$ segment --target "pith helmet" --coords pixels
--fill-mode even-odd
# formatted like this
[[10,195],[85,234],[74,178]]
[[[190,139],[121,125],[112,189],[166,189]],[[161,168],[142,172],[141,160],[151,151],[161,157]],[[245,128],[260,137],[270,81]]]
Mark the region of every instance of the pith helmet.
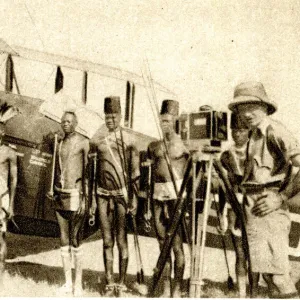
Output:
[[267,105],[267,111],[268,115],[272,114],[277,110],[277,106],[274,102],[270,101],[268,97],[264,87],[262,83],[258,82],[244,82],[235,87],[233,101],[228,106],[229,110],[235,111],[240,104],[247,104],[254,103],[263,104]]
[[238,114],[234,113],[231,114],[230,127],[232,129],[249,129],[249,127],[247,125]]
[[160,113],[161,115],[166,114],[170,114],[174,116],[178,116],[179,114],[179,102],[174,100],[163,100],[161,108],[161,112]]
[[121,113],[121,109],[120,98],[119,96],[109,96],[104,99],[104,113],[106,114]]

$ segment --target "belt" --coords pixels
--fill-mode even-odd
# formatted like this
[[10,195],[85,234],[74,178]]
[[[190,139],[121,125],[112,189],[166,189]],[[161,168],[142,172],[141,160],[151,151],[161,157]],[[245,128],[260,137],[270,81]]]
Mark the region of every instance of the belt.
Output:
[[67,194],[71,196],[75,196],[79,195],[79,190],[77,188],[73,189],[65,189],[59,188],[55,186],[54,189],[56,191],[63,194]]
[[273,181],[275,182],[270,182],[262,184],[253,182],[249,182],[243,183],[241,184],[240,188],[244,193],[249,194],[258,194],[262,192],[266,189],[277,188],[279,189],[282,185],[282,181]]
[[126,194],[126,189],[124,188],[116,190],[107,190],[101,187],[98,187],[97,190],[97,195],[101,196],[112,197],[124,197]]
[[97,191],[97,195],[103,199],[105,199],[107,202],[107,214],[108,214],[114,211],[115,206],[115,202],[117,205],[118,203],[124,206],[125,210],[127,210],[127,206],[126,199],[125,199],[123,194],[115,195],[111,195],[113,194],[107,195],[102,193],[98,193],[98,189]]

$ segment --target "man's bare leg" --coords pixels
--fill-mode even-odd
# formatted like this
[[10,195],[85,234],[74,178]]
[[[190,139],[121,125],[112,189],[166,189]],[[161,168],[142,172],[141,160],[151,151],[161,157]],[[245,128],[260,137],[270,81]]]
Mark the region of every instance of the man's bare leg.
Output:
[[97,203],[99,216],[100,226],[103,238],[103,254],[105,269],[106,280],[106,284],[105,297],[114,297],[114,288],[113,267],[113,263],[114,255],[113,257],[114,237],[113,221],[114,219],[114,212],[109,210],[110,205],[107,204],[109,200],[104,198],[98,197],[97,199]]
[[271,274],[262,274],[263,279],[264,279],[267,284],[268,288],[268,292],[270,297],[275,297],[276,299],[279,294],[279,291],[273,281],[273,275]]
[[56,212],[56,215],[60,229],[61,252],[62,261],[64,272],[65,280],[65,284],[61,287],[60,292],[65,293],[72,293],[73,288],[72,279],[72,259],[70,246],[69,233],[69,222],[67,219],[63,218],[61,214],[58,212]]
[[128,249],[127,231],[126,226],[126,210],[124,206],[116,200],[116,204],[115,204],[117,216],[116,214],[116,223],[117,231],[116,238],[119,254],[119,284],[117,288],[117,295],[118,297],[122,297],[124,296],[124,292],[127,290],[126,285],[126,279],[128,264],[128,258],[129,256]]
[[179,233],[177,233],[173,241],[173,249],[175,258],[174,275],[174,284],[172,296],[174,298],[181,298],[182,292],[183,277],[184,273],[185,264],[185,260],[183,248],[183,243],[182,238]]
[[74,292],[74,296],[82,296],[83,292],[82,281],[83,263],[82,258],[83,260],[83,251],[81,243],[83,234],[84,218],[85,217],[79,218],[76,214],[76,212],[74,212],[72,218],[70,232],[71,230],[72,244],[72,252],[74,256],[75,271]]
[[75,268],[75,272],[74,291],[74,296],[82,296],[83,291],[82,282],[82,272],[83,268],[82,261],[82,246],[80,246],[76,248],[74,247],[72,247],[72,251],[74,256]]
[[244,252],[241,238],[236,236],[232,234],[232,240],[234,245],[236,256],[236,263],[235,267],[236,271],[237,281],[239,296],[239,298],[246,298],[246,293],[247,275],[247,271],[246,260]]
[[[162,249],[167,229],[165,225],[163,223],[165,219],[164,213],[163,210],[163,203],[155,203],[154,206],[154,217],[157,236],[160,245],[160,249]],[[171,256],[170,256],[167,261],[164,268],[162,277],[163,281],[163,294],[160,296],[163,298],[170,298],[171,296]]]
[[5,232],[0,232],[0,286],[2,289],[4,285],[3,283],[3,279],[5,268],[5,260],[7,256],[7,248],[5,236]]
[[260,273],[254,272],[252,274],[253,283],[252,281],[252,296],[253,298],[257,298],[258,294],[258,285],[259,281]]

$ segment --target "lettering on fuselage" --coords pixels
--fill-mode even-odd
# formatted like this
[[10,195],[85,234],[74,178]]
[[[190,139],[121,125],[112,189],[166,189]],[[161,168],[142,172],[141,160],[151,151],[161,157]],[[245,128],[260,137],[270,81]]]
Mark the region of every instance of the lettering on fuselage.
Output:
[[33,154],[32,154],[29,161],[29,164],[38,165],[38,166],[47,167],[47,165],[51,163],[51,159],[49,159],[37,156]]

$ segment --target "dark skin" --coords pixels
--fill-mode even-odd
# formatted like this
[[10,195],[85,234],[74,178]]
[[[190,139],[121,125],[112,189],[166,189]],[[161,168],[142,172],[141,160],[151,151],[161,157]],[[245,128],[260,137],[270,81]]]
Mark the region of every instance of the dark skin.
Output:
[[[188,155],[188,153],[182,142],[175,133],[175,123],[176,119],[173,115],[167,114],[163,114],[161,118],[162,131],[164,135],[168,149],[169,158],[171,161],[172,168],[176,170],[179,176],[182,175]],[[171,182],[171,178],[165,155],[165,146],[160,142],[154,142],[149,145],[149,153],[153,161],[152,170],[152,177],[155,182]],[[182,237],[180,228],[173,239],[172,247],[175,258],[175,276],[174,285],[172,291],[172,297],[181,297],[181,287],[185,263]],[[155,200],[153,206],[153,211],[156,231],[158,240],[161,248],[163,246],[165,237],[169,226],[168,221],[165,220],[163,209],[163,203]],[[164,284],[162,297],[170,297],[171,295],[170,277],[171,267],[171,256],[167,262],[164,271]],[[172,215],[174,208],[169,208]]]
[[[137,206],[137,199],[135,195],[127,201],[127,189],[125,189],[125,199],[121,196],[111,196],[107,197],[100,195],[93,199],[92,214],[98,206],[98,217],[103,238],[103,248],[104,260],[106,271],[106,282],[108,286],[114,283],[113,274],[113,260],[114,262],[113,248],[116,240],[119,254],[119,258],[121,262],[119,272],[119,278],[118,282],[122,285],[125,284],[126,273],[128,256],[129,256],[127,235],[126,218],[127,212],[135,215]],[[109,132],[110,142],[103,140],[99,141],[96,147],[97,154],[94,155],[96,172],[96,182],[97,186],[107,190],[118,190],[123,187],[121,182],[127,182],[128,178],[128,174],[124,176],[124,168],[128,163],[127,156],[130,146],[126,145],[126,141],[122,144],[120,123],[122,117],[120,113],[105,114],[105,123]],[[126,161],[123,160],[123,150],[125,153]],[[90,196],[93,184],[90,187]],[[122,132],[123,139],[124,137]]]
[[[79,230],[81,226],[78,226],[77,221],[78,223],[78,216],[83,216],[85,209],[85,202],[81,200],[81,204],[77,212],[63,212],[63,214],[68,214],[71,216],[66,219],[61,213],[57,212],[56,213],[57,218],[60,229],[61,237],[60,235],[61,241],[61,246],[71,245],[75,247],[79,247],[80,243],[79,239],[77,238],[78,234],[77,230]],[[62,118],[61,125],[65,135],[65,138],[74,133],[77,125],[77,120],[74,115],[69,113],[65,113]],[[81,181],[76,183],[75,187],[81,190],[81,185],[82,185]],[[82,149],[82,155],[87,156],[86,149]],[[75,231],[75,227],[77,228]]]
[[[245,255],[243,250],[243,246],[241,240],[234,235],[232,233],[232,237],[236,254],[236,271],[240,297],[245,298],[246,296],[246,262]],[[248,137],[249,131],[248,129],[232,129],[232,137],[234,141],[236,147],[239,148],[244,147],[248,141]],[[235,217],[233,221],[234,223],[235,221]]]

